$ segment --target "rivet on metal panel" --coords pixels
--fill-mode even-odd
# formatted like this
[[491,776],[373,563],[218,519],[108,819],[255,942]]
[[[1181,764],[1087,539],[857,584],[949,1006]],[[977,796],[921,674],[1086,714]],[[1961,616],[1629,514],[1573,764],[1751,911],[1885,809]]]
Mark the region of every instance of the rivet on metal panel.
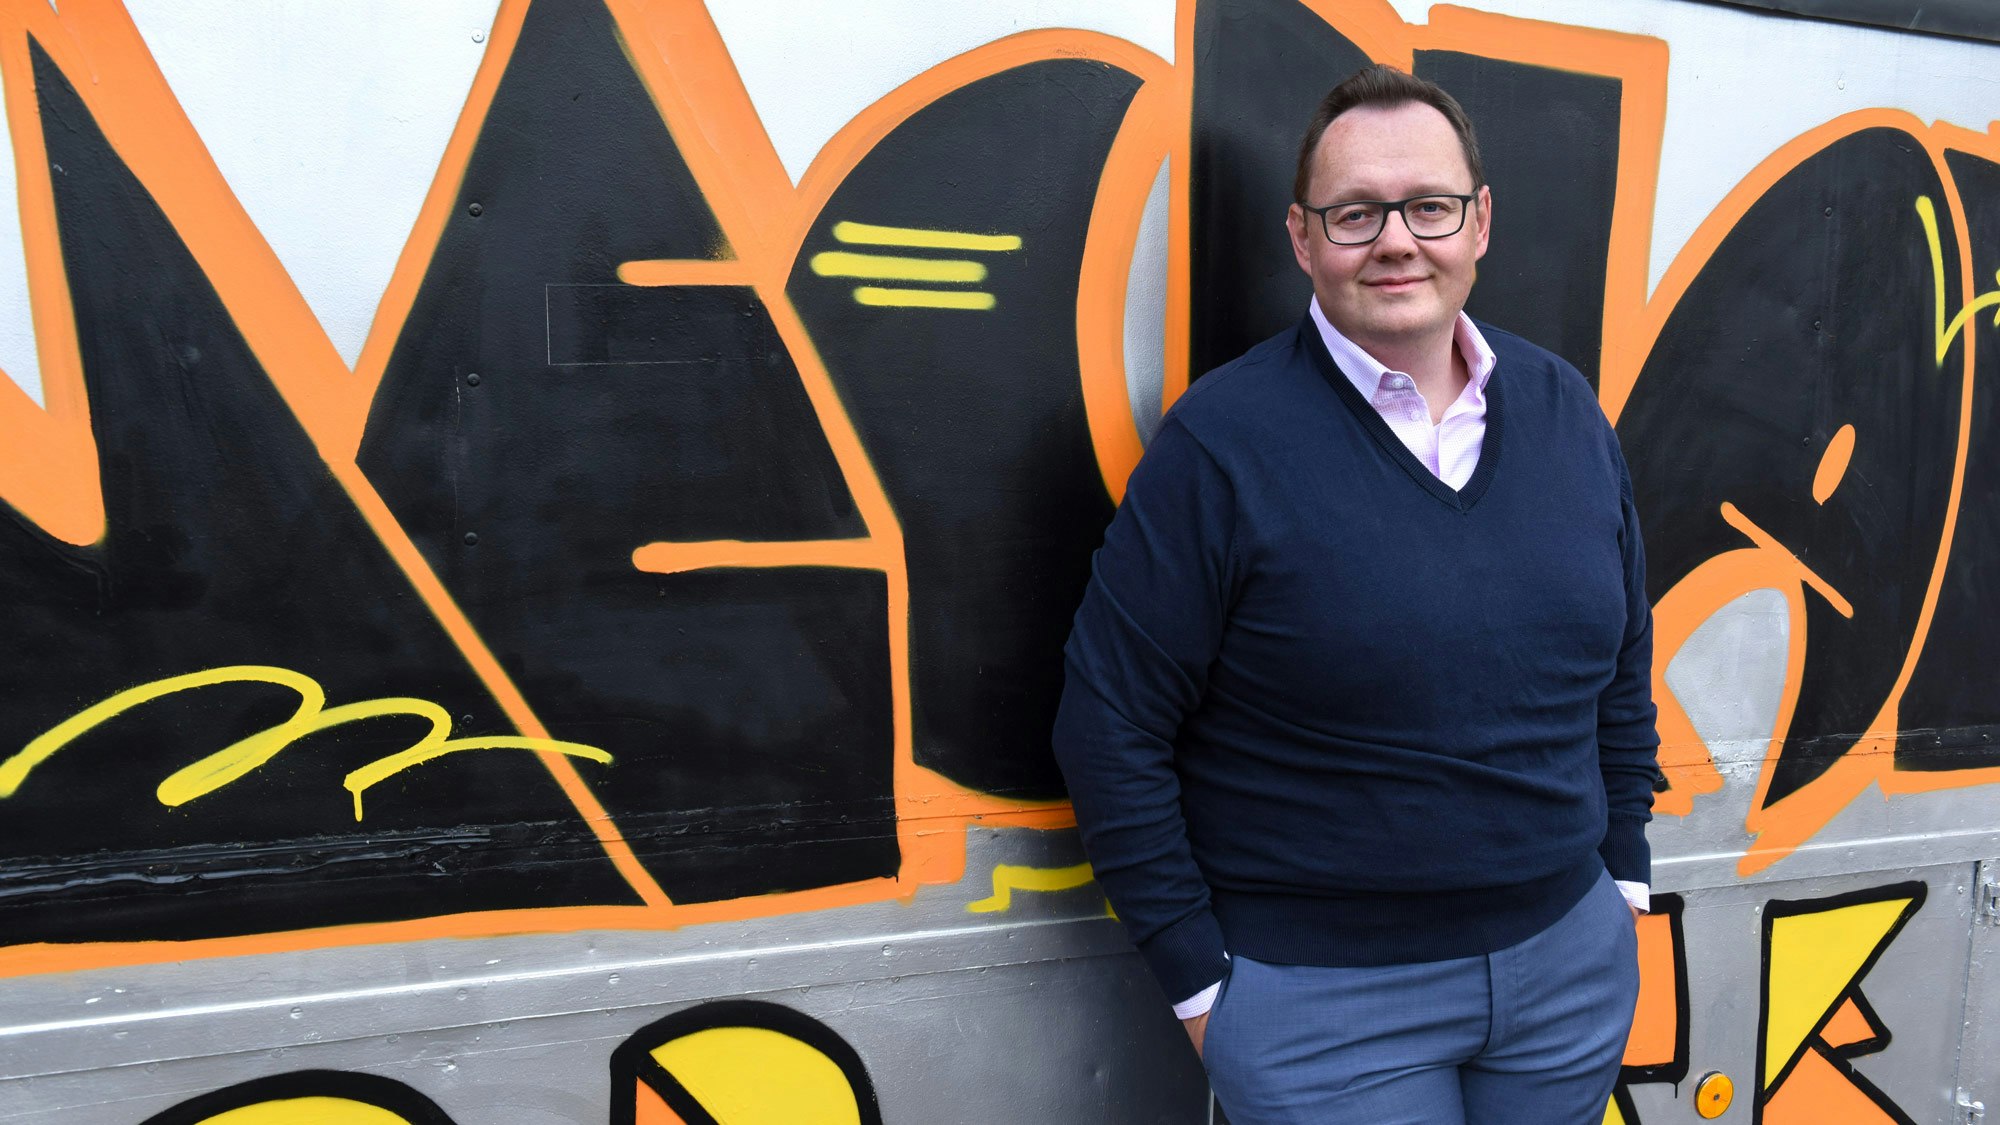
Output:
[[474,532],[467,532],[462,539],[467,546],[472,546],[478,544],[478,535]]
[[1733,1081],[1725,1074],[1718,1072],[1709,1072],[1698,1081],[1695,1094],[1695,1108],[1700,1117],[1707,1119],[1716,1119],[1728,1110],[1733,1101]]
[[477,202],[469,203],[468,209],[468,213],[476,218],[483,213],[483,206]]
[[1959,1112],[1959,1121],[1966,1125],[1975,1125],[1983,1119],[1984,1113],[1983,1102],[1974,1099],[1971,1092],[1962,1088],[1957,1090],[1954,1106]]
[[478,386],[481,381],[481,376],[476,373],[468,373],[465,378],[466,384],[470,386]]

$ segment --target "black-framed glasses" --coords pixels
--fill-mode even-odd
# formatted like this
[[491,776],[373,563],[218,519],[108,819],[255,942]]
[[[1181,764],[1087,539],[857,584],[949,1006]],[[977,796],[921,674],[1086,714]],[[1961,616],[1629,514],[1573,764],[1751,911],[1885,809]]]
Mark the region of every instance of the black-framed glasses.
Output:
[[1334,245],[1351,246],[1373,243],[1384,231],[1389,213],[1400,213],[1409,232],[1419,239],[1435,239],[1453,236],[1463,229],[1468,211],[1476,199],[1474,195],[1428,194],[1395,201],[1357,200],[1316,208],[1300,204],[1303,211],[1320,216],[1325,237]]

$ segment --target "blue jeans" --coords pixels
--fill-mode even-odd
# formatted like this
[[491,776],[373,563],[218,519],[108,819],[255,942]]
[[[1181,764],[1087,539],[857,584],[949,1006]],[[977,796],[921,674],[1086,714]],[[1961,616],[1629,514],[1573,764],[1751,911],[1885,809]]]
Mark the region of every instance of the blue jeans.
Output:
[[1557,923],[1519,944],[1491,954],[1429,963],[1361,968],[1281,965],[1236,956],[1206,1026],[1203,1057],[1215,1093],[1232,1125],[1397,1125],[1597,1125],[1603,1118],[1630,1029],[1639,986],[1636,934],[1629,910],[1608,873]]

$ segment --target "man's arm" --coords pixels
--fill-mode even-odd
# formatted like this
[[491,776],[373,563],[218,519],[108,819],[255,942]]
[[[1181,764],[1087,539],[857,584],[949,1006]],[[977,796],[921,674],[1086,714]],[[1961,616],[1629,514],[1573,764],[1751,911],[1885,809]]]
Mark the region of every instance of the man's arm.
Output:
[[1620,535],[1626,595],[1626,626],[1613,678],[1599,697],[1598,718],[1599,761],[1607,799],[1607,831],[1599,850],[1606,866],[1635,911],[1646,907],[1636,896],[1650,884],[1650,852],[1645,837],[1658,770],[1656,712],[1652,697],[1652,617],[1646,591],[1644,550],[1628,470],[1611,434],[1612,454],[1619,473],[1623,525]]
[[1235,501],[1232,486],[1210,456],[1176,419],[1168,418],[1135,471],[1099,552],[1066,649],[1066,681],[1054,731],[1054,746],[1097,879],[1170,1000],[1188,1001],[1222,978],[1227,967],[1220,928],[1210,909],[1208,888],[1190,853],[1172,744],[1184,716],[1200,703],[1240,575],[1233,548]]

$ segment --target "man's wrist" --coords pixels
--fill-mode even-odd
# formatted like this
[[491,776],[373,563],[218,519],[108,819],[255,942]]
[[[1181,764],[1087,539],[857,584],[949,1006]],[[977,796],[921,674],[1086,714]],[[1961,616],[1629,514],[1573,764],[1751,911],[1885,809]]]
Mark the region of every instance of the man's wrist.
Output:
[[1205,1014],[1210,1011],[1219,993],[1222,981],[1218,980],[1190,997],[1173,1005],[1175,1018],[1185,1021]]
[[1618,890],[1629,906],[1641,913],[1650,913],[1650,889],[1648,884],[1634,881],[1614,880]]

